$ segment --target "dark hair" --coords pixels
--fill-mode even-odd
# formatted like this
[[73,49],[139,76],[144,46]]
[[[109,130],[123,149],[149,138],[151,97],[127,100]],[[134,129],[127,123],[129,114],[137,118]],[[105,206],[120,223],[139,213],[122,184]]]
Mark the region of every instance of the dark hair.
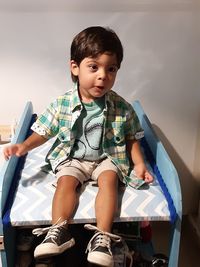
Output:
[[[120,40],[114,31],[108,28],[106,28],[99,26],[94,26],[85,29],[75,36],[75,37],[72,42],[71,47],[71,60],[74,60],[78,66],[79,66],[82,60],[87,57],[96,57],[106,52],[110,52],[111,54],[115,54],[117,59],[118,68],[120,68],[121,63],[123,58],[123,48]],[[75,83],[77,81],[77,77],[72,74],[72,79]]]

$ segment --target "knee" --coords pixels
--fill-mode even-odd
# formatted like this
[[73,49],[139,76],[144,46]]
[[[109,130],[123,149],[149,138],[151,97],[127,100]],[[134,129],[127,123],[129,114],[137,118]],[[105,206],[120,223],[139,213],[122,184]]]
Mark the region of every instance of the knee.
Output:
[[98,185],[100,189],[106,189],[113,188],[117,188],[118,184],[118,175],[113,171],[106,171],[102,173],[98,178]]
[[75,191],[79,184],[79,182],[75,177],[71,176],[61,176],[58,180],[57,185],[57,189],[59,190],[63,190],[67,191],[65,190]]

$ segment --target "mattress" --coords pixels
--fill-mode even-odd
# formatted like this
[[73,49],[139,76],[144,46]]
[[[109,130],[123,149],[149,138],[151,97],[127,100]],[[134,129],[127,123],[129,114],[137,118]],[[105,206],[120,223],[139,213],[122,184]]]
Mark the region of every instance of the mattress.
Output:
[[[16,189],[13,198],[10,202],[10,208],[8,208],[4,217],[4,222],[9,223],[13,226],[25,226],[44,225],[51,224],[51,206],[55,188],[53,185],[56,179],[53,173],[48,169],[45,161],[45,157],[52,144],[53,140],[50,140],[43,145],[35,149],[28,153],[23,163],[23,165],[19,164],[18,168],[22,167],[16,174]],[[169,204],[165,196],[158,180],[157,174],[154,173],[154,182],[148,186],[138,190],[128,186],[119,186],[119,201],[118,210],[115,218],[115,222],[130,221],[141,221],[145,220],[154,221],[160,220],[165,221],[169,221],[171,217],[169,208]],[[76,223],[95,222],[95,214],[94,205],[95,199],[98,189],[99,188],[90,181],[81,187],[79,196],[79,202],[73,218],[72,223]],[[146,158],[146,162],[151,172],[154,172],[151,166]]]

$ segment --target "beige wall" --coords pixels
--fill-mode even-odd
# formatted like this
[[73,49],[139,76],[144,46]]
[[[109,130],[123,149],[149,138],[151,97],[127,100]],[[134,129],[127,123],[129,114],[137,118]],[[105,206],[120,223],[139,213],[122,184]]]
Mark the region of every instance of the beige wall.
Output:
[[200,91],[199,87],[200,81],[200,12],[198,1],[182,0],[160,1],[156,0],[132,1],[103,1],[79,0],[69,1],[59,0],[55,1],[39,0],[32,1],[18,0],[14,1],[8,0],[0,0],[0,124],[11,124],[15,118],[19,119],[26,101],[32,100],[36,114],[40,113],[48,103],[58,95],[63,93],[72,85],[68,68],[70,42],[74,35],[84,28],[93,25],[102,25],[109,26],[117,32],[124,44],[125,54],[124,60],[114,89],[130,101],[137,99],[141,102],[145,110],[166,147],[179,173],[183,194],[184,214],[197,210],[199,189],[196,180],[200,181],[199,169],[200,141],[199,125],[200,111]]
[[195,178],[198,180],[196,181],[200,181],[200,117],[199,115],[198,123],[198,127],[196,141],[195,152],[194,167],[194,172]]

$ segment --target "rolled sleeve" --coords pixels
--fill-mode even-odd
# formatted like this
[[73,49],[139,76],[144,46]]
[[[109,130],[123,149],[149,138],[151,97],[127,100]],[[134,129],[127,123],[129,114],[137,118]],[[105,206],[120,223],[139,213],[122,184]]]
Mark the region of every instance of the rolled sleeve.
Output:
[[43,127],[41,127],[41,125],[37,122],[33,123],[33,125],[31,126],[31,130],[44,137],[47,139],[49,139],[49,136]]
[[59,121],[58,116],[57,105],[56,101],[52,103],[51,103],[45,111],[38,117],[36,121],[32,126],[31,128],[33,131],[46,138],[49,139],[53,137],[58,133],[59,125]]
[[126,134],[126,140],[138,140],[144,137],[144,131],[141,126],[138,118],[137,115],[134,110],[132,106],[130,104],[129,109],[126,113],[126,128],[125,126]]

